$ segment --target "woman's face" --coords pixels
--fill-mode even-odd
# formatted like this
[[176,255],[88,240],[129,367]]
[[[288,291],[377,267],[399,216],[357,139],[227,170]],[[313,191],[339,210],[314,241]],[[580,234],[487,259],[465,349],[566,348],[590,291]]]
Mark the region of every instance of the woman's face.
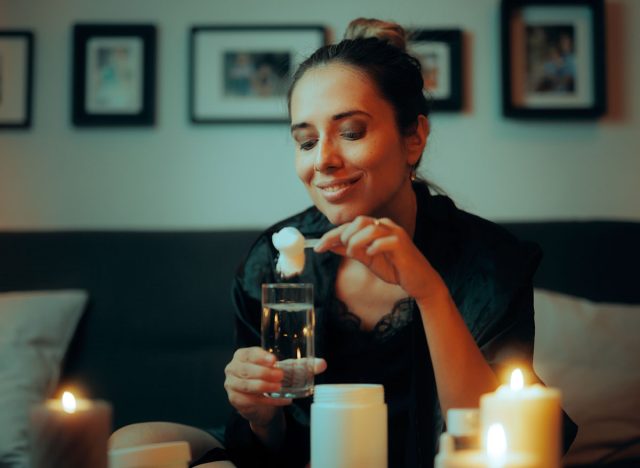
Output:
[[407,150],[406,139],[399,134],[393,108],[380,94],[373,82],[362,72],[348,65],[334,63],[308,70],[297,83],[292,93],[290,106],[292,136],[296,145],[296,171],[318,209],[336,226],[350,221],[359,215],[396,218],[402,210],[408,209],[405,202],[407,190],[411,191],[410,167],[417,162],[421,152]]

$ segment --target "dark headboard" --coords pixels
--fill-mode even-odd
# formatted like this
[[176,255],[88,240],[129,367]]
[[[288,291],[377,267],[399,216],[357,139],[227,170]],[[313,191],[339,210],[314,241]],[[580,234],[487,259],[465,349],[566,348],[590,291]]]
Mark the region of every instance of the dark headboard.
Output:
[[533,281],[536,287],[562,292],[600,302],[640,303],[640,223],[632,222],[598,221],[568,222],[552,221],[554,222],[503,223],[503,225],[521,239],[535,241],[543,248],[544,257]]
[[[62,381],[81,382],[91,396],[104,398],[114,402],[116,427],[133,422],[151,420],[170,420],[207,427],[223,423],[229,408],[223,386],[223,370],[233,351],[233,315],[229,288],[234,271],[258,233],[255,229],[242,231],[146,232],[99,231],[95,232],[0,232],[0,291],[75,288],[89,291],[89,304],[71,345]],[[538,242],[546,254],[535,278],[535,286],[602,301],[640,303],[640,223],[606,222],[536,222],[503,224],[520,238]]]

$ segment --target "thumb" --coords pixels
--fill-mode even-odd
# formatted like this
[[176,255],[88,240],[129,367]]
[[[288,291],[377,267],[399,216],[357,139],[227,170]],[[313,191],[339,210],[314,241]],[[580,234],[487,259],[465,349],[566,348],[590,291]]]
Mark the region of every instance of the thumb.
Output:
[[318,374],[323,372],[327,369],[327,364],[325,360],[321,358],[314,358],[314,374]]

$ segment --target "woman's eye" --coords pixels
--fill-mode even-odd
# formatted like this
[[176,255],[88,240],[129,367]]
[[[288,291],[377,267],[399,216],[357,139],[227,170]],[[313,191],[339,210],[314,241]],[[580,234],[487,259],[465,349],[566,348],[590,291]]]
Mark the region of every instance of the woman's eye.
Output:
[[359,139],[363,137],[364,133],[363,131],[346,131],[341,133],[342,136],[347,139],[351,140],[355,140]]
[[313,146],[315,146],[316,141],[314,140],[308,140],[300,143],[300,149],[304,151],[307,151],[313,148]]

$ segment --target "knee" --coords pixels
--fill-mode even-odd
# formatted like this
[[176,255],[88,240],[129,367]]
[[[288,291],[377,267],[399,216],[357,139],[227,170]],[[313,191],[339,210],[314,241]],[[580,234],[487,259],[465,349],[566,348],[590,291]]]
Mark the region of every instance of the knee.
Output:
[[206,432],[196,428],[176,423],[162,422],[147,422],[125,426],[115,431],[111,436],[109,442],[109,449],[116,449],[168,442],[179,441],[188,441],[193,459],[198,459],[209,450],[218,447],[222,448],[222,445],[212,436]]
[[146,422],[148,423],[138,423],[125,426],[115,431],[111,436],[109,440],[109,449],[118,449],[150,444],[173,441],[174,431],[170,430],[168,423]]

